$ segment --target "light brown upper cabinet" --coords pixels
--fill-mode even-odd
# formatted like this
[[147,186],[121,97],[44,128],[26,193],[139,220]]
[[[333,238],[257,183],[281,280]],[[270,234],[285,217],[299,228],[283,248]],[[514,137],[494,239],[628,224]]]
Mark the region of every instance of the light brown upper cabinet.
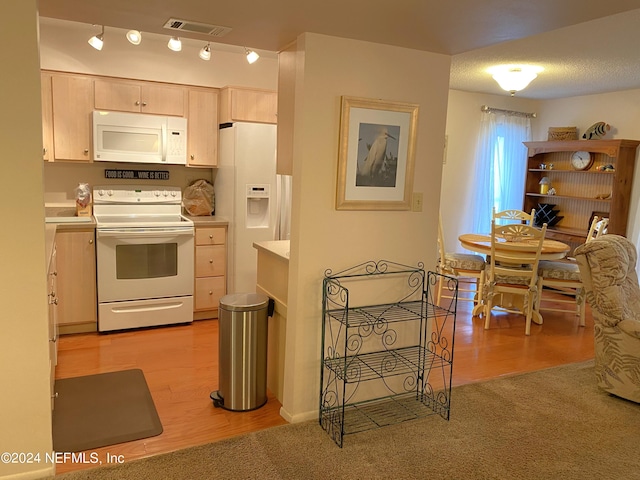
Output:
[[220,112],[219,123],[227,123],[236,121],[247,122],[277,124],[277,94],[275,91],[240,87],[231,87],[227,86],[220,90]]
[[53,161],[53,146],[54,142],[53,137],[53,117],[52,94],[52,85],[51,74],[46,72],[41,73],[41,91],[42,113],[43,141],[43,159],[46,161]]
[[187,141],[188,145],[187,150],[188,166],[217,167],[218,149],[218,91],[211,89],[188,88],[188,107],[187,118],[188,128]]
[[53,160],[90,162],[93,101],[93,80],[89,77],[78,75],[51,74],[51,84],[53,131]]
[[185,89],[181,86],[165,85],[152,82],[140,82],[128,80],[112,79],[96,79],[94,83],[95,95],[95,110],[107,110],[177,116],[185,116]]

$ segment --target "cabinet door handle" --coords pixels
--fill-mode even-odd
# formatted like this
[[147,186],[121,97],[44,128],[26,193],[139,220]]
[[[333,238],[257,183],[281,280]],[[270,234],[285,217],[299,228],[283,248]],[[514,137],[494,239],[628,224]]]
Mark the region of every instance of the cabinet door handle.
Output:
[[192,153],[190,156],[191,161],[192,160],[196,159],[195,158],[195,157]]
[[144,107],[147,106],[147,102],[142,102],[142,106]]
[[210,259],[209,262],[211,264],[213,264],[213,259]]
[[209,294],[210,295],[214,294],[213,293],[210,289]]
[[93,239],[90,239],[89,242],[89,244],[93,244]]
[[47,150],[46,146],[44,149],[43,147],[43,155],[46,155],[48,150]]
[[210,239],[213,239],[213,235],[211,233],[209,236]]
[[88,155],[89,151],[89,149],[84,149],[83,152],[85,155]]
[[140,104],[140,101],[136,101],[135,104],[137,106],[141,105]]

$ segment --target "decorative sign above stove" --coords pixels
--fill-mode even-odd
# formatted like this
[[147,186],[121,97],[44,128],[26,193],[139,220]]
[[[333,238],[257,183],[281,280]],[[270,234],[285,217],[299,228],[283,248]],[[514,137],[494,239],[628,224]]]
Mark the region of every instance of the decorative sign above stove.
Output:
[[110,179],[121,179],[144,180],[169,180],[169,171],[140,170],[129,170],[109,169],[105,169],[105,178]]

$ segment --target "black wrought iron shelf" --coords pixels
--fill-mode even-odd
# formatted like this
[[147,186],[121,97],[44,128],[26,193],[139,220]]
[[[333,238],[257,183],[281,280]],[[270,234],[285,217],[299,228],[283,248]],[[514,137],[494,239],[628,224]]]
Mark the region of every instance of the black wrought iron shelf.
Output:
[[446,363],[450,365],[451,363],[419,346],[412,346],[391,350],[387,350],[325,360],[325,366],[334,372],[337,378],[348,383],[401,375],[414,372],[418,369],[441,368]]
[[412,392],[380,398],[344,406],[344,413],[340,408],[328,409],[325,413],[328,420],[337,429],[344,425],[344,435],[347,435],[433,415],[442,415],[446,413],[444,407],[436,402],[429,396]]
[[[422,264],[412,267],[388,261],[362,263],[336,274],[327,270],[323,284],[323,313],[321,381],[319,423],[339,446],[343,445],[344,435],[434,414],[449,418],[453,353],[453,340],[457,302],[457,281],[453,278],[425,271]],[[367,281],[383,280],[397,282],[392,288],[383,287],[382,291],[395,299],[370,305],[362,305],[362,298],[352,298],[353,292],[379,299],[369,291]],[[443,307],[432,302],[440,280],[451,290],[452,301]],[[351,308],[350,303],[358,300],[359,306]]]

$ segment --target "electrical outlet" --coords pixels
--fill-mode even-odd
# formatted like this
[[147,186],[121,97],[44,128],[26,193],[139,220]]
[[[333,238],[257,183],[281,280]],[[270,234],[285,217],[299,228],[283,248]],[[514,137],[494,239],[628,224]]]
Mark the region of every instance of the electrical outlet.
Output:
[[422,212],[423,208],[423,193],[419,192],[415,192],[413,193],[412,202],[412,211],[417,212]]

